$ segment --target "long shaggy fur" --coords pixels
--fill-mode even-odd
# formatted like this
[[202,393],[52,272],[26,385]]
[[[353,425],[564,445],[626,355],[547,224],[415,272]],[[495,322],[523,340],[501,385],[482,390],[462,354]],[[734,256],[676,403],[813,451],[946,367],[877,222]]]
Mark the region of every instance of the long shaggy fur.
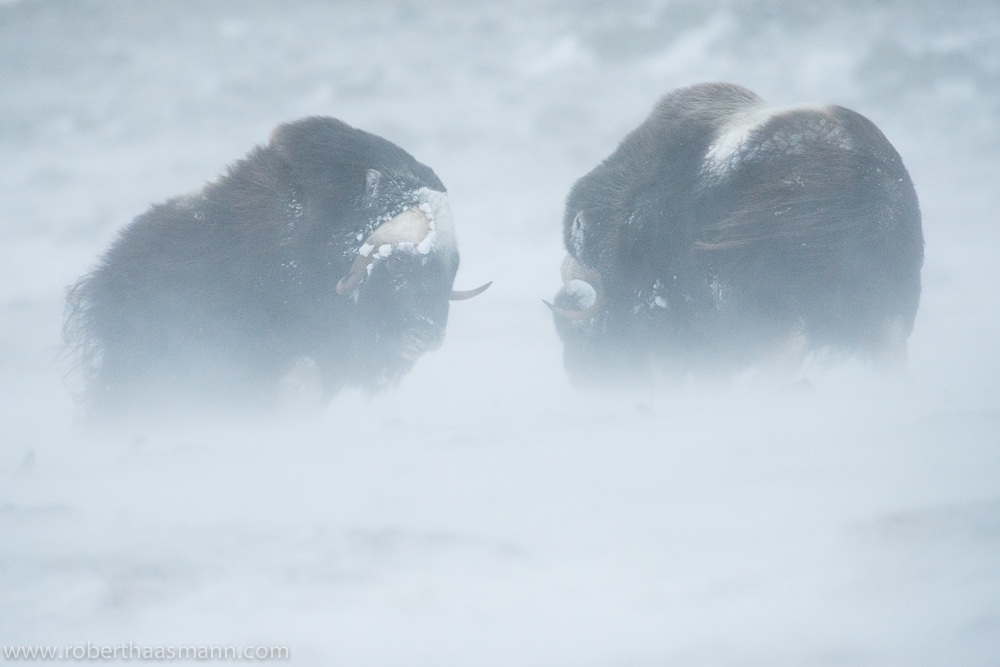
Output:
[[334,289],[357,255],[363,239],[387,219],[432,197],[444,198],[445,188],[433,171],[390,142],[330,118],[311,118],[277,127],[267,145],[255,149],[198,192],[156,205],[125,228],[94,270],[69,289],[64,336],[88,383],[83,397],[97,412],[120,413],[161,410],[169,405],[256,408],[274,405],[286,374],[302,367],[318,373],[326,397],[347,385],[376,389],[391,384],[410,368],[418,352],[440,345],[448,313],[448,298],[459,260],[453,242],[441,242],[428,254],[399,252],[375,263],[355,294],[341,297]]
[[[751,366],[783,349],[853,355],[891,365],[902,359],[918,306],[923,249],[920,213],[912,182],[895,149],[869,119],[838,106],[772,109],[748,89],[730,84],[704,84],[669,93],[608,159],[576,183],[567,199],[563,237],[569,254],[601,275],[608,306],[594,319],[574,322],[556,316],[556,326],[564,342],[566,367],[575,380],[648,379],[657,373],[730,372]],[[556,305],[573,311],[586,305],[580,291],[570,284],[556,296]]]

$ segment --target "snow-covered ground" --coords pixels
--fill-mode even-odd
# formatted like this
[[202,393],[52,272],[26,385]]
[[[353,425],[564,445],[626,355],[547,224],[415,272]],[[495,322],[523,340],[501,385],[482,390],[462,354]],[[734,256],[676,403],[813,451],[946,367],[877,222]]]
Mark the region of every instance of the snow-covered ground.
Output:
[[[285,645],[295,664],[368,666],[998,665],[1000,658],[1000,6],[992,1],[663,1],[472,3],[459,2],[264,2],[8,0],[0,4],[0,634],[1,645]],[[927,245],[923,297],[910,347],[909,381],[887,382],[858,365],[807,368],[813,392],[777,391],[745,377],[726,387],[690,387],[643,395],[578,393],[567,384],[551,316],[541,302],[559,288],[562,202],[573,181],[594,166],[672,88],[704,80],[738,81],[776,104],[832,101],[873,118],[900,151],[921,197]],[[266,138],[274,124],[311,114],[332,115],[394,141],[434,168],[449,188],[463,256],[457,288],[496,281],[484,296],[452,306],[446,344],[420,361],[398,390],[372,399],[350,392],[338,396],[321,418],[104,433],[82,427],[58,358],[64,287],[86,271],[120,228],[151,204],[196,188]]]

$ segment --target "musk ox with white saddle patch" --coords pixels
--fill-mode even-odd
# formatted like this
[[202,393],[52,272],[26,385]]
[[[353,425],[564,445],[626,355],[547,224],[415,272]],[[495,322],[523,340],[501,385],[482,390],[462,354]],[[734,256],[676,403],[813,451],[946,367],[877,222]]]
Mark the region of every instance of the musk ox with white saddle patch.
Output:
[[649,380],[662,375],[724,374],[775,363],[796,369],[808,353],[856,356],[888,367],[902,363],[918,306],[924,245],[917,196],[898,153],[873,122],[841,106],[771,107],[748,89],[732,84],[704,84],[674,91],[662,99],[646,121],[622,141],[614,153],[574,185],[567,199],[564,222],[563,287],[552,306],[568,372],[574,381]]
[[89,382],[83,396],[100,413],[158,410],[168,401],[190,406],[269,408],[290,391],[328,397],[345,386],[374,390],[394,384],[423,353],[439,347],[444,335],[450,300],[468,298],[489,286],[463,293],[451,289],[460,262],[446,188],[432,170],[391,142],[331,118],[313,117],[277,127],[266,146],[258,147],[201,190],[153,207],[125,228],[94,270],[69,289],[65,338],[78,355]]

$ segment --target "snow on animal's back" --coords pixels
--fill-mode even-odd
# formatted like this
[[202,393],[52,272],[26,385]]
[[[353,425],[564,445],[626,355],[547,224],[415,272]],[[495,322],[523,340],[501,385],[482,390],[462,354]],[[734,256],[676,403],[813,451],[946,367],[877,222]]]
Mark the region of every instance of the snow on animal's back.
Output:
[[742,162],[753,159],[760,154],[769,153],[786,156],[805,155],[808,145],[822,143],[838,147],[846,151],[852,149],[852,143],[849,135],[835,117],[834,112],[836,108],[829,105],[800,105],[780,107],[770,107],[762,102],[758,105],[736,112],[720,126],[709,147],[702,166],[702,174],[709,179],[721,179],[732,170],[738,169]]

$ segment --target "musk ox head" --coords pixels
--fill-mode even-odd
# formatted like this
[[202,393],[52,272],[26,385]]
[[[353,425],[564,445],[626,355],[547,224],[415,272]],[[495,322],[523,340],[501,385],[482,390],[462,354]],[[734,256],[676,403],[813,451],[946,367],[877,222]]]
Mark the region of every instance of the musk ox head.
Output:
[[[336,283],[336,293],[354,301],[353,320],[361,338],[367,340],[371,350],[366,359],[381,360],[383,367],[363,371],[362,375],[372,379],[360,383],[373,388],[394,382],[424,353],[437,349],[443,343],[449,301],[464,300],[477,295],[489,287],[488,283],[474,290],[458,291],[450,288],[459,264],[453,219],[447,195],[442,191],[421,187],[406,197],[392,196],[399,203],[377,219],[380,224],[358,244],[349,269]],[[378,185],[385,177],[375,169],[367,173],[368,189],[365,199],[378,200]]]
[[869,119],[837,106],[773,108],[746,88],[730,84],[704,84],[668,93],[641,126],[627,136],[612,155],[576,183],[567,198],[563,227],[567,255],[561,266],[564,285],[550,306],[564,344],[566,369],[576,381],[649,380],[658,375],[729,372],[766,362],[794,369],[811,350],[844,353],[892,366],[902,360],[919,301],[923,241],[917,197],[898,153]]
[[328,397],[346,385],[377,390],[395,383],[421,355],[442,345],[450,300],[469,298],[487,288],[458,293],[451,288],[460,261],[447,191],[436,174],[393,143],[331,118],[309,118],[277,127],[266,146],[256,148],[218,179],[196,192],[156,206],[130,223],[93,271],[70,289],[65,337],[79,354],[90,383],[84,395],[95,405],[112,413],[169,401],[260,406],[275,403],[286,386],[305,383]]

